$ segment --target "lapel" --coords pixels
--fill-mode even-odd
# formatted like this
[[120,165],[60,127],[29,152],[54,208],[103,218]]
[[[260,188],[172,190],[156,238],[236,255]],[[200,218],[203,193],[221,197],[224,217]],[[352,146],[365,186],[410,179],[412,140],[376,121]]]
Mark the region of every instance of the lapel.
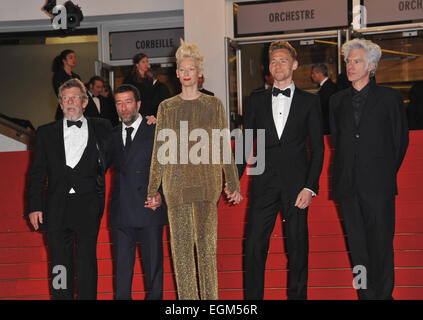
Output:
[[370,79],[371,83],[370,82],[369,89],[367,99],[365,105],[362,110],[359,124],[358,128],[360,129],[362,126],[363,121],[365,121],[366,117],[366,116],[373,107],[377,104],[377,100],[375,94],[375,89],[376,85],[372,79],[371,80]]
[[56,121],[55,128],[57,141],[58,149],[57,147],[58,152],[59,160],[62,165],[63,163],[63,166],[66,166],[66,162],[65,151],[64,142],[63,123],[63,119]]
[[132,142],[131,147],[128,154],[126,155],[125,155],[122,137],[121,133],[120,136],[120,145],[122,149],[123,159],[124,157],[124,162],[128,162],[127,161],[135,156],[135,153],[141,151],[146,155],[146,150],[140,146],[140,145],[145,137],[146,126],[148,126],[145,119],[144,118],[139,126],[137,131]]
[[124,153],[124,147],[122,137],[122,124],[121,122],[117,128],[119,129],[114,131],[114,137],[119,154],[123,155]]
[[264,113],[265,123],[269,124],[267,129],[272,140],[280,141],[279,140],[273,116],[272,101],[272,87],[268,88],[264,93],[264,106],[265,106],[264,110],[265,114]]
[[89,145],[90,139],[93,139],[97,149],[98,149],[99,153],[99,157],[103,167],[104,169],[106,166],[106,159],[104,158],[105,152],[101,143],[99,143],[100,139],[97,135],[98,133],[95,128],[94,122],[91,118],[87,117],[86,116],[88,127],[88,141],[87,146]]
[[329,81],[329,79],[321,86],[320,87],[318,91],[318,93],[322,93],[324,90],[326,86],[328,81]]
[[353,88],[349,87],[346,91],[346,93],[344,97],[344,101],[341,106],[344,108],[343,112],[341,113],[345,115],[345,122],[344,122],[348,127],[344,129],[355,131],[356,131],[356,127],[354,114],[352,102],[352,93]]

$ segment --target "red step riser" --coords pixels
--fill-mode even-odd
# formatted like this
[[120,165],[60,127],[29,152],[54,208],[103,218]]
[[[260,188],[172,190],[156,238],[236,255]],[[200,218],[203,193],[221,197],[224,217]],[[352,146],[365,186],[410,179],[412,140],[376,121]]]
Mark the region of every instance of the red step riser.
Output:
[[[36,262],[38,263],[16,264],[6,264],[0,265],[0,280],[30,279],[43,278],[48,278],[48,266],[47,262]],[[347,252],[332,252],[330,253],[311,253],[309,256],[309,269],[315,269],[340,268],[350,268],[350,262]],[[395,251],[395,264],[396,268],[423,268],[423,250],[421,251]],[[243,267],[243,255],[218,255],[217,260],[218,272],[238,271],[242,271]],[[287,260],[285,254],[269,254],[266,265],[266,270],[279,270],[286,269]],[[101,276],[109,276],[113,274],[113,259],[98,260],[98,274]],[[164,272],[169,273],[173,273],[172,263],[170,257],[165,257],[164,262]],[[134,274],[142,274],[141,262],[142,260],[138,256],[134,268]]]
[[[2,216],[0,222],[0,298],[29,297],[36,299],[48,299],[47,266],[48,254],[42,234],[32,232],[27,220],[23,215],[25,208],[24,198],[26,177],[22,172],[27,173],[31,154],[27,152],[1,153],[0,160],[0,175],[7,184],[1,188],[0,199],[2,206]],[[309,213],[310,248],[309,265],[309,299],[356,299],[356,293],[351,287],[352,276],[342,228],[342,222],[335,202],[331,200],[331,170],[332,150],[327,149],[320,184],[320,195],[313,200]],[[423,132],[410,132],[411,142],[405,159],[398,176],[399,192],[396,203],[397,211],[396,234],[394,241],[396,270],[396,287],[394,293],[395,299],[421,299],[423,295],[423,220],[421,215],[423,208],[419,182],[423,180]],[[219,293],[221,299],[242,299],[242,248],[246,217],[249,205],[249,187],[250,177],[244,176],[241,181],[242,192],[246,199],[239,206],[232,206],[222,197],[218,205],[219,209],[218,253]],[[278,218],[271,241],[267,265],[265,299],[286,299],[286,258],[284,253],[281,224]],[[110,216],[106,209],[101,225],[98,248],[99,270],[99,299],[113,299],[113,268],[111,238],[109,227]],[[164,235],[165,299],[176,299],[171,263],[167,229]],[[142,284],[142,268],[138,260],[135,266],[134,299],[143,299],[145,295]],[[106,177],[107,181],[106,202],[110,204],[112,176],[109,172]],[[15,264],[19,262],[30,262],[27,264]],[[325,137],[326,145],[329,138]]]
[[[357,300],[357,296],[355,290],[348,288],[312,288],[308,288],[308,300]],[[400,300],[420,300],[423,295],[423,287],[396,287],[393,294],[395,299]],[[276,289],[270,288],[264,290],[264,299],[269,300],[287,300],[286,290],[285,288],[281,289]],[[219,290],[219,300],[243,300],[243,291],[239,289],[225,290]],[[49,300],[51,296],[45,295],[40,296],[20,297],[18,298],[22,300],[31,300],[35,299],[40,300]],[[163,295],[165,300],[176,300],[176,291],[165,291]],[[113,300],[113,293],[100,293],[97,298],[100,300]],[[131,297],[135,300],[143,300],[145,296],[145,292],[133,292]]]
[[[47,261],[47,248],[43,246],[38,247],[0,249],[0,263],[13,263],[34,262]],[[325,252],[346,251],[345,239],[342,235],[334,236],[310,237],[309,246],[310,253],[317,252]],[[423,246],[423,234],[401,234],[394,237],[394,249],[399,250],[421,250]],[[218,242],[217,255],[233,254],[243,254],[243,239],[220,239]],[[112,259],[112,249],[109,243],[100,243],[97,247],[97,259]],[[269,252],[272,253],[284,253],[282,236],[274,236],[271,238]],[[170,256],[170,249],[167,242],[164,242],[164,256]]]
[[[315,287],[350,287],[352,291],[352,284],[353,276],[350,270],[337,269],[339,270],[310,270],[308,284],[311,290]],[[37,295],[49,295],[47,278],[37,280],[19,280],[2,282],[1,298]],[[395,276],[397,289],[411,286],[423,288],[423,269],[396,269]],[[219,273],[218,277],[219,289],[224,290],[242,289],[243,277],[243,272],[227,272]],[[266,272],[265,283],[265,288],[286,288],[287,275],[287,271],[282,270],[270,270]],[[112,276],[100,276],[98,282],[98,293],[112,293],[114,289]],[[175,291],[175,286],[174,279],[172,274],[165,273],[164,278],[164,291]],[[142,275],[134,275],[132,291],[144,291]]]

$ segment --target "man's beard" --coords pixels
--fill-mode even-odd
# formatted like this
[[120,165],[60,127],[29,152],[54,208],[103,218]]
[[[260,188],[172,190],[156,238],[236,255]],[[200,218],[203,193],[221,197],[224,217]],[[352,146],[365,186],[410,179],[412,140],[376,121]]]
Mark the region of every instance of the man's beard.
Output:
[[[77,121],[81,116],[81,114],[79,112],[79,108],[78,108],[74,105],[67,105],[64,109],[63,111],[66,119],[72,121]],[[73,110],[77,112],[72,116],[67,115],[65,111],[70,110],[68,109]]]
[[135,112],[133,115],[132,113],[128,120],[125,121],[125,119],[124,121],[122,117],[121,117],[123,121],[125,125],[129,126],[136,121],[137,117],[137,115]]

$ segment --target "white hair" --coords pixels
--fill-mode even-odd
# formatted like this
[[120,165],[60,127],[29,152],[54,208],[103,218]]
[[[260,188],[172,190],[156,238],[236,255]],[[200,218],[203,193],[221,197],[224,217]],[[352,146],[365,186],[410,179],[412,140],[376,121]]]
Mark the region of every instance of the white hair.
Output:
[[342,53],[345,59],[348,57],[350,50],[355,49],[364,49],[367,57],[367,61],[366,70],[372,62],[376,65],[374,67],[370,72],[370,76],[374,76],[377,66],[382,54],[380,46],[376,44],[369,40],[363,39],[353,39],[343,44],[342,49]]
[[193,58],[197,67],[199,70],[203,70],[204,66],[204,58],[201,54],[198,49],[198,46],[195,44],[188,44],[181,39],[180,40],[181,44],[179,48],[177,49],[176,54],[175,53],[177,65],[185,58]]

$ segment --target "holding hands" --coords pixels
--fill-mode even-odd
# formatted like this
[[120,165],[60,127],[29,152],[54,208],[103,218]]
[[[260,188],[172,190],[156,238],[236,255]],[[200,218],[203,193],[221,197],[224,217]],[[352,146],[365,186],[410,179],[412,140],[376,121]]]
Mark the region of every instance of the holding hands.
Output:
[[224,190],[226,195],[229,202],[235,205],[240,203],[243,199],[243,198],[240,192],[236,190],[231,193],[230,192],[227,186],[227,184],[225,184],[225,188]]
[[152,209],[154,211],[159,207],[160,207],[162,202],[161,195],[158,193],[160,192],[156,192],[154,197],[153,198],[149,197],[147,197],[147,201],[145,201],[145,207],[148,208]]

